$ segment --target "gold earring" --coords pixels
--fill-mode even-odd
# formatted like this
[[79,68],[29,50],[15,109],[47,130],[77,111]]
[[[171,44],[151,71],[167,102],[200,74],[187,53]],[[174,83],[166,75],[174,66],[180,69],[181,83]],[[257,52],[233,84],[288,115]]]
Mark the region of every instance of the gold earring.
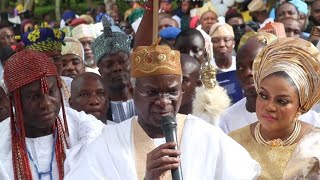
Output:
[[297,121],[301,114],[300,110],[299,113],[298,111],[295,117],[294,120],[295,123]]

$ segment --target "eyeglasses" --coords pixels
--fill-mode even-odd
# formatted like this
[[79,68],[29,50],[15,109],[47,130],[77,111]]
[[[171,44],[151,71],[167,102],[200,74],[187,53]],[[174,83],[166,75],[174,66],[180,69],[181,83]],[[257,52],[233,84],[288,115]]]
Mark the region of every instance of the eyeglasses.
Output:
[[237,25],[232,25],[233,30],[234,29],[239,29],[237,28],[241,29],[245,29],[246,25],[244,24],[241,24]]
[[15,35],[4,35],[6,36],[1,36],[1,39],[8,40],[8,41],[12,39],[15,39]]
[[157,91],[153,91],[153,90],[143,92],[137,89],[137,92],[147,100],[149,101],[153,101],[157,100],[162,96],[172,101],[176,100],[180,97],[179,96],[183,94],[183,91],[181,90],[172,91],[163,93],[163,92],[161,93]]

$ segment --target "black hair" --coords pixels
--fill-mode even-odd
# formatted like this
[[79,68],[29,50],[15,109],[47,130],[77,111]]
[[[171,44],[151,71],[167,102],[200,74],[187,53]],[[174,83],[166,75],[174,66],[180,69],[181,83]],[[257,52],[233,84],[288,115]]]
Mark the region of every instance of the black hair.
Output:
[[205,41],[205,40],[201,33],[201,32],[196,29],[195,29],[189,28],[191,29],[182,30],[178,35],[175,42],[174,47],[177,48],[177,44],[178,45],[182,43],[186,43],[182,41],[184,40],[183,39],[186,37],[190,37],[199,36],[203,41],[204,43]]
[[280,7],[284,5],[285,4],[289,4],[293,6],[294,6],[294,7],[298,14],[299,16],[299,11],[297,7],[293,4],[287,1],[285,2],[284,2],[277,7],[275,11],[275,17],[276,15],[275,19],[277,19],[277,13]]

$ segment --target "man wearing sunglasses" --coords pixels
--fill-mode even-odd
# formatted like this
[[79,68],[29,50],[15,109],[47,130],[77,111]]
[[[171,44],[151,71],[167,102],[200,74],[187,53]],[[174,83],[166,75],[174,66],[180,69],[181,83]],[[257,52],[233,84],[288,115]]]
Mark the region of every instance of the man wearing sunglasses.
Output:
[[225,17],[225,22],[231,26],[232,26],[234,32],[235,38],[234,37],[235,42],[235,46],[234,50],[237,51],[238,47],[241,37],[245,34],[246,30],[246,26],[244,22],[243,16],[238,12],[234,9],[228,11]]

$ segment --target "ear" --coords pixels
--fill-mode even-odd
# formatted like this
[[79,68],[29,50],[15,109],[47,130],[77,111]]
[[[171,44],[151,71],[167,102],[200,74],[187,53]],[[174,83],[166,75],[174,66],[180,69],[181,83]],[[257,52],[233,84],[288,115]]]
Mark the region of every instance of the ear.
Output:
[[235,43],[236,43],[234,39],[233,42],[233,46],[231,47],[235,48]]

